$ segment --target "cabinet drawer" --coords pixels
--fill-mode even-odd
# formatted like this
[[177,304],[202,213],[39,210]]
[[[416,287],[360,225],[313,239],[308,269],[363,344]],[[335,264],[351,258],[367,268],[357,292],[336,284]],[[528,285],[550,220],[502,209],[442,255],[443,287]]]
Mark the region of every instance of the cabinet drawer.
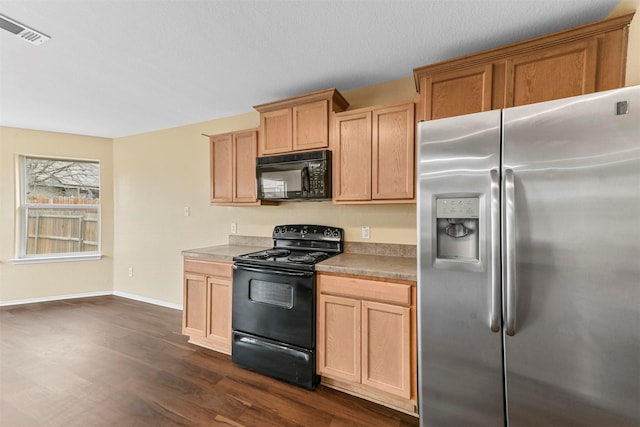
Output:
[[232,264],[229,262],[206,261],[197,259],[184,259],[184,271],[187,272],[197,273],[209,276],[216,276],[228,278],[232,278]]
[[391,283],[367,279],[319,274],[317,279],[320,293],[348,296],[360,299],[382,301],[394,304],[407,305],[411,305],[411,285],[407,284]]

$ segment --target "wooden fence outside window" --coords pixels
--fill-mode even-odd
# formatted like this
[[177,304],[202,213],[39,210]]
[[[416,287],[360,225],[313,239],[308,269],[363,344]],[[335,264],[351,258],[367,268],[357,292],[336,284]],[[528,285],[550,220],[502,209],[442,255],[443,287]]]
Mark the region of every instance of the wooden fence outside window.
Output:
[[93,252],[99,250],[99,206],[91,207],[80,206],[76,208],[68,205],[99,205],[99,200],[74,197],[66,197],[58,196],[47,199],[41,196],[28,200],[29,205],[27,215],[27,240],[26,255],[71,253],[82,252]]

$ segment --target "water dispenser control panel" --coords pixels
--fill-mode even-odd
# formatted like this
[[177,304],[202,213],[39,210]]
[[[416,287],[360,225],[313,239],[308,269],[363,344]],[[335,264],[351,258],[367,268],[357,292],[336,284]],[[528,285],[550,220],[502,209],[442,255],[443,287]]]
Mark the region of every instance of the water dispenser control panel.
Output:
[[437,258],[458,262],[479,262],[479,225],[480,199],[476,197],[443,197],[436,199],[436,222]]
[[444,199],[436,199],[436,214],[437,218],[462,218],[477,219],[479,216],[479,198],[448,198]]

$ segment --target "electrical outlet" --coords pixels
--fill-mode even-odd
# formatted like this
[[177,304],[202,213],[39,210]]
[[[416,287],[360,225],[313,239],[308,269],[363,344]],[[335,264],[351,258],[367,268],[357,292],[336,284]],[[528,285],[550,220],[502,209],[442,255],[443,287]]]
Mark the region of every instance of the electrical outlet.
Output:
[[370,237],[370,227],[368,226],[362,226],[361,229],[361,235],[362,239],[369,239]]
[[133,267],[129,267],[128,270],[128,275],[129,277],[133,277]]
[[235,223],[231,223],[231,232],[232,234],[236,234],[237,232],[237,224]]
[[183,213],[185,217],[189,217],[190,215],[190,208],[189,206],[185,206],[183,210]]

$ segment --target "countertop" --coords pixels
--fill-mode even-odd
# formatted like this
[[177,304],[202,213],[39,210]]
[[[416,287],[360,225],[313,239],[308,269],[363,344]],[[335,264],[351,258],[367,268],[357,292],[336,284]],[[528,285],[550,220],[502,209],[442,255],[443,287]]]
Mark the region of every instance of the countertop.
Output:
[[411,281],[416,281],[416,258],[411,256],[373,255],[369,254],[349,253],[343,253],[315,265],[316,271],[321,272],[366,276],[376,278],[381,278]]
[[263,250],[271,248],[271,246],[253,246],[233,244],[226,244],[228,245],[223,245],[187,250],[182,251],[182,255],[185,257],[196,258],[202,258],[226,261],[232,261],[233,257],[240,255]]
[[[348,243],[345,246],[345,252],[315,265],[316,271],[321,272],[366,276],[375,278],[416,281],[416,267],[415,246],[408,245]],[[184,257],[201,258],[225,261],[232,261],[233,257],[244,254],[272,248],[272,241],[267,238],[256,238],[241,236],[230,236],[229,244],[181,251]]]

